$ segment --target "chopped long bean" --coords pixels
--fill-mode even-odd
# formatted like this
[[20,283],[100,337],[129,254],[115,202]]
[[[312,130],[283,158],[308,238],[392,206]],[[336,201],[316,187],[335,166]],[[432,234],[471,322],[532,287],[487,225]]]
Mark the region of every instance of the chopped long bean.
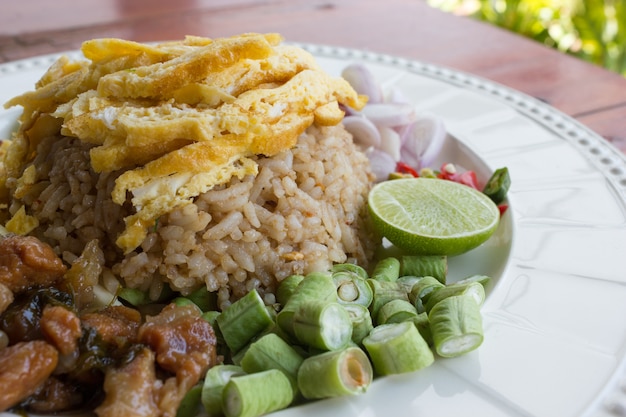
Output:
[[432,364],[434,360],[434,356],[428,345],[412,322],[406,321],[405,322],[379,325],[371,331],[370,335],[363,339],[363,343],[372,361],[375,371],[380,375],[385,375],[412,372],[426,367]]
[[222,396],[224,388],[232,376],[245,374],[242,368],[238,366],[226,364],[219,364],[209,369],[206,373],[201,392],[201,401],[207,413],[211,416],[223,415],[222,404]]
[[372,290],[365,279],[353,272],[349,271],[339,271],[333,273],[332,276],[334,282],[337,288],[337,293],[338,301],[343,304],[348,303],[352,303],[369,306],[373,297]]
[[304,275],[294,274],[287,277],[281,281],[277,289],[276,294],[276,299],[279,304],[284,306],[285,305],[300,283],[304,279]]
[[295,291],[277,315],[276,322],[284,331],[290,335],[294,336],[293,321],[294,315],[300,304],[307,300],[337,301],[337,296],[336,287],[330,272],[314,272],[306,275],[297,287]]
[[277,369],[283,372],[290,380],[295,394],[297,391],[297,376],[298,370],[304,358],[292,347],[286,342],[274,333],[269,333],[251,344],[246,351],[240,363],[241,368],[247,373],[253,373],[273,369]]
[[440,301],[448,297],[465,294],[471,297],[471,299],[475,301],[478,306],[482,305],[486,296],[483,285],[478,282],[469,282],[465,284],[452,284],[438,289],[433,292],[428,299],[428,300],[424,305],[425,311],[429,311]]
[[218,309],[217,302],[217,294],[214,292],[209,292],[205,286],[203,286],[189,294],[187,298],[197,305],[203,312],[212,311]]
[[470,295],[457,295],[448,297],[438,302],[429,312],[429,319],[434,345],[437,353],[444,357],[453,357],[461,355],[473,350],[482,344],[483,338],[482,318],[480,312],[480,307]]
[[399,260],[394,257],[387,257],[377,262],[372,272],[371,277],[373,279],[382,281],[395,282],[399,278],[401,265]]
[[221,313],[221,312],[213,310],[214,311],[210,311],[204,312],[201,316],[202,318],[208,322],[213,326],[217,326],[216,322],[217,318]]
[[376,320],[377,325],[392,323],[396,323],[404,321],[408,321],[416,318],[418,314],[415,306],[408,301],[400,299],[396,299],[384,304],[379,310]]
[[470,276],[465,278],[458,281],[450,285],[464,285],[473,282],[477,282],[483,285],[483,287],[487,287],[491,281],[491,277],[486,275],[472,275]]
[[218,311],[208,311],[203,313],[202,313],[201,317],[211,325],[213,329],[215,334],[218,347],[224,347],[224,340],[220,330],[217,324],[217,317],[222,313]]
[[117,296],[121,299],[136,307],[144,305],[150,302],[149,297],[147,293],[136,288],[129,288],[125,287],[118,290]]
[[195,303],[188,298],[184,297],[177,297],[171,301],[178,306],[191,306],[198,307]]
[[402,286],[407,293],[410,293],[414,285],[422,279],[425,277],[420,277],[409,275],[405,276],[400,276],[396,282]]
[[373,322],[368,308],[362,305],[356,304],[346,304],[342,306],[347,311],[352,323],[352,340],[355,344],[360,345],[364,337],[368,335],[373,328]]
[[373,376],[372,366],[367,356],[359,347],[349,347],[343,350],[327,352],[313,356],[304,360],[298,372],[298,386],[303,396],[308,399],[316,399],[358,394],[365,392],[372,382]]
[[252,290],[246,295],[235,302],[228,308],[223,311],[216,319],[220,331],[225,342],[231,351],[236,353],[245,346],[256,336],[263,331],[269,328],[274,323],[260,296],[256,290]]
[[283,372],[276,369],[271,369],[266,371],[250,374],[232,377],[224,388],[222,400],[222,405],[223,411],[226,417],[256,417],[285,408],[290,405],[294,397],[290,380]]
[[428,318],[428,314],[425,312],[420,313],[414,318],[411,320],[423,338],[430,347],[433,343],[432,334],[430,327],[430,323]]
[[347,263],[340,264],[336,264],[331,267],[331,273],[342,272],[350,272],[354,273],[363,279],[369,278],[367,271],[362,267],[355,264]]
[[379,309],[388,302],[397,299],[408,300],[408,296],[402,285],[396,282],[382,281],[371,279],[366,280],[372,289],[373,299],[369,307],[372,317],[377,317]]
[[445,286],[437,279],[433,277],[429,276],[425,276],[418,282],[413,286],[409,294],[409,300],[416,308],[419,313],[425,311],[424,303],[427,303],[430,296],[433,292],[440,289]]
[[446,256],[442,256],[434,255],[430,256],[422,255],[406,255],[401,258],[401,270],[400,272],[402,276],[410,275],[413,276],[430,276],[435,278],[445,285],[446,282],[447,272],[448,268]]
[[351,340],[352,334],[352,322],[347,311],[338,302],[329,302],[317,300],[309,300],[301,303],[295,313],[293,321],[294,332],[297,339],[302,343],[310,347],[325,350],[336,350],[344,348],[348,345]]
[[202,385],[198,384],[191,388],[184,397],[179,406],[177,412],[176,417],[195,417],[201,414],[203,410],[201,400]]
[[165,302],[171,300],[174,296],[174,292],[169,285],[163,285],[161,291],[156,300],[151,299],[148,293],[136,288],[120,287],[116,295],[123,300],[134,306],[141,306],[152,303]]

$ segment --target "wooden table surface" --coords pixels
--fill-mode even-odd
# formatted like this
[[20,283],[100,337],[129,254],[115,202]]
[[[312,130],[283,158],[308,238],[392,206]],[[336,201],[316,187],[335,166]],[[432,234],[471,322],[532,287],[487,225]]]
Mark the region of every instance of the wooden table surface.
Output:
[[78,48],[82,41],[97,37],[118,37],[139,41],[153,41],[179,39],[188,34],[211,37],[226,36],[246,32],[279,32],[289,41],[316,43],[363,49],[432,63],[471,73],[505,85],[538,98],[580,121],[626,152],[626,78],[555,51],[532,41],[481,22],[441,12],[428,6],[423,0],[114,0],[29,0],[25,1],[1,1],[0,6],[0,63],[38,55]]

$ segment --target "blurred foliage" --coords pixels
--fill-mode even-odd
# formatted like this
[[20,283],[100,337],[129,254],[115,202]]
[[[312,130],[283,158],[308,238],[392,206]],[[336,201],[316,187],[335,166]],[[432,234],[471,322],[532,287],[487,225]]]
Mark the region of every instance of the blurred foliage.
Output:
[[626,0],[428,0],[429,4],[442,10],[472,17],[489,22],[593,63],[626,76]]

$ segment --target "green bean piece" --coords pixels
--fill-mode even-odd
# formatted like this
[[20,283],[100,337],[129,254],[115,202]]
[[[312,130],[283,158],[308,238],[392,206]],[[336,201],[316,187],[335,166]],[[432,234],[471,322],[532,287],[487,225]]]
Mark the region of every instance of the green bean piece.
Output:
[[226,344],[232,352],[236,352],[248,344],[253,338],[273,324],[273,321],[263,301],[257,291],[254,289],[243,297],[236,301],[223,311],[216,319],[219,329]]
[[471,351],[479,347],[483,341],[482,317],[480,311],[480,307],[470,295],[457,295],[448,297],[438,302],[430,311],[428,315],[435,349],[438,354],[443,357],[455,357]]
[[117,294],[118,297],[135,307],[144,305],[149,303],[150,301],[148,294],[138,289],[134,288],[120,288]]
[[489,197],[495,204],[499,204],[506,199],[507,194],[511,184],[510,176],[507,167],[496,169],[483,189],[483,193]]
[[[231,362],[239,366],[241,365],[241,361],[249,347],[254,343],[263,337],[269,334],[273,334],[279,337],[287,342],[287,343],[292,344],[296,343],[295,338],[287,334],[278,326],[274,320],[270,325],[257,334],[251,338],[247,344],[236,352],[228,352],[231,358]],[[272,317],[272,313],[268,313],[271,317]]]
[[276,320],[277,313],[276,309],[274,305],[266,305],[266,309],[271,319],[274,324]]
[[209,368],[205,376],[201,392],[201,402],[209,416],[216,416],[223,415],[222,402],[222,396],[224,388],[230,379],[234,376],[245,374],[242,368],[238,366],[225,364],[220,364]]
[[223,337],[219,328],[217,324],[217,317],[222,313],[218,311],[208,311],[201,314],[201,317],[211,325],[214,331],[216,338],[218,349],[222,348],[225,349],[224,345],[225,343]]
[[423,277],[420,277],[408,275],[406,276],[400,276],[396,282],[402,286],[407,293],[408,295],[411,291],[411,290],[416,283],[420,281]]
[[257,417],[275,411],[283,409],[290,405],[294,397],[289,379],[283,372],[276,369],[270,369],[270,370],[239,376],[232,377],[225,387],[223,392],[222,403],[223,412],[226,417]]
[[408,300],[408,295],[404,290],[403,286],[395,282],[381,281],[372,279],[368,279],[367,282],[370,286],[372,290],[373,296],[372,302],[369,307],[371,315],[374,319],[377,317],[379,309],[386,303],[395,299],[399,299]]
[[251,344],[245,353],[241,361],[240,365],[246,373],[254,373],[272,369],[277,369],[283,372],[290,380],[295,395],[297,392],[297,376],[298,370],[304,358],[292,347],[286,342],[274,333],[269,333]]
[[395,257],[387,257],[377,262],[372,272],[371,277],[373,279],[382,281],[395,282],[399,278],[400,274],[400,261]]
[[490,276],[482,275],[472,275],[468,277],[467,277],[449,285],[464,285],[473,282],[479,282],[483,287],[487,287],[491,281],[491,277]]
[[156,300],[151,299],[148,293],[135,288],[124,288],[120,287],[116,295],[123,300],[132,305],[137,307],[147,305],[145,304],[160,303],[168,303],[177,293],[174,292],[169,285],[165,284],[162,287],[161,291]]
[[202,318],[208,322],[214,327],[218,326],[217,325],[216,321],[218,316],[222,313],[221,312],[213,310],[214,311],[210,311],[204,312],[201,316]]
[[230,355],[230,362],[235,365],[237,366],[241,366],[241,361],[250,345],[251,344],[249,344],[238,350],[240,351],[234,352],[228,351],[227,354]]
[[350,318],[352,323],[352,340],[355,344],[360,345],[364,337],[368,335],[373,328],[373,322],[368,308],[362,305],[356,304],[344,304],[343,306]]
[[351,340],[352,332],[352,322],[348,314],[341,304],[334,302],[329,302],[317,300],[311,300],[301,302],[294,316],[293,326],[296,338],[302,343],[310,347],[325,350],[338,350],[346,347]]
[[358,265],[349,263],[344,263],[340,264],[336,264],[331,267],[331,273],[342,272],[352,272],[360,277],[365,280],[369,278],[367,271],[362,267]]
[[176,417],[195,417],[201,414],[203,410],[202,408],[201,395],[203,386],[199,384],[191,388],[183,398],[178,408],[177,412]]
[[292,336],[283,331],[281,327],[274,322],[267,328],[252,338],[248,344],[235,353],[227,352],[230,356],[231,362],[237,365],[241,366],[241,361],[245,355],[250,346],[257,341],[266,336],[270,334],[277,336],[293,347],[295,347],[298,342],[294,335]]
[[278,313],[276,319],[277,324],[288,334],[293,337],[295,335],[293,327],[293,319],[295,312],[300,304],[306,300],[320,300],[329,302],[333,301],[337,301],[337,294],[336,287],[330,272],[315,272],[306,275],[287,302]]
[[431,294],[436,291],[446,286],[437,279],[430,276],[424,276],[421,280],[414,285],[409,294],[409,300],[416,308],[420,312],[424,311],[423,305],[427,302]]
[[270,330],[269,328],[267,333],[271,333],[276,335],[278,336],[289,344],[293,344],[292,345],[296,343],[295,335],[291,335],[286,332],[275,322],[273,326],[271,326]]
[[197,305],[203,312],[217,310],[217,293],[213,292],[209,292],[205,286],[204,286],[197,289],[188,295],[187,298]]
[[398,323],[404,321],[408,321],[416,318],[418,314],[415,306],[408,301],[400,299],[396,299],[384,304],[379,310],[376,321],[377,325],[392,323]]
[[339,302],[343,304],[348,303],[352,303],[369,306],[372,300],[373,296],[371,288],[363,278],[353,272],[347,271],[333,272],[332,277],[337,289],[337,297]]
[[432,293],[428,300],[424,305],[425,311],[428,312],[439,302],[444,299],[451,296],[462,295],[464,294],[470,296],[476,303],[479,307],[482,306],[486,296],[483,285],[478,282],[470,282],[466,284],[453,284],[443,287]]
[[297,287],[304,278],[304,275],[294,274],[287,277],[281,281],[277,289],[276,294],[276,300],[280,305],[284,306],[295,291]]
[[172,302],[178,306],[193,306],[197,308],[198,307],[194,302],[189,299],[185,297],[180,296],[173,299]]
[[404,255],[401,260],[401,275],[424,276],[432,276],[444,284],[446,283],[447,272],[448,268],[446,256],[432,255]]
[[434,362],[434,356],[428,345],[412,322],[406,321],[405,322],[380,325],[374,328],[370,334],[363,340],[363,344],[371,359],[376,373],[382,375],[405,373],[425,368]]
[[303,362],[298,372],[298,386],[304,398],[311,399],[318,399],[360,394],[365,392],[371,384],[373,377],[373,371],[372,366],[366,354],[359,347],[349,347],[342,350],[327,352],[307,358]]
[[423,338],[429,346],[432,346],[433,342],[432,338],[432,334],[428,317],[428,314],[425,312],[420,313],[414,318],[411,320]]

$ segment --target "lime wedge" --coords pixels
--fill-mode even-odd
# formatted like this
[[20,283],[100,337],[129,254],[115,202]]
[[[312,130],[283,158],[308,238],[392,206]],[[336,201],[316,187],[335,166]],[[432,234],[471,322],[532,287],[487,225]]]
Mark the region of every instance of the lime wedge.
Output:
[[373,187],[369,194],[368,203],[374,227],[393,244],[408,253],[426,255],[441,255],[452,256],[462,254],[484,243],[496,230],[500,217],[498,208],[485,194],[468,186],[445,180],[428,178],[411,178],[391,180],[382,182]]

